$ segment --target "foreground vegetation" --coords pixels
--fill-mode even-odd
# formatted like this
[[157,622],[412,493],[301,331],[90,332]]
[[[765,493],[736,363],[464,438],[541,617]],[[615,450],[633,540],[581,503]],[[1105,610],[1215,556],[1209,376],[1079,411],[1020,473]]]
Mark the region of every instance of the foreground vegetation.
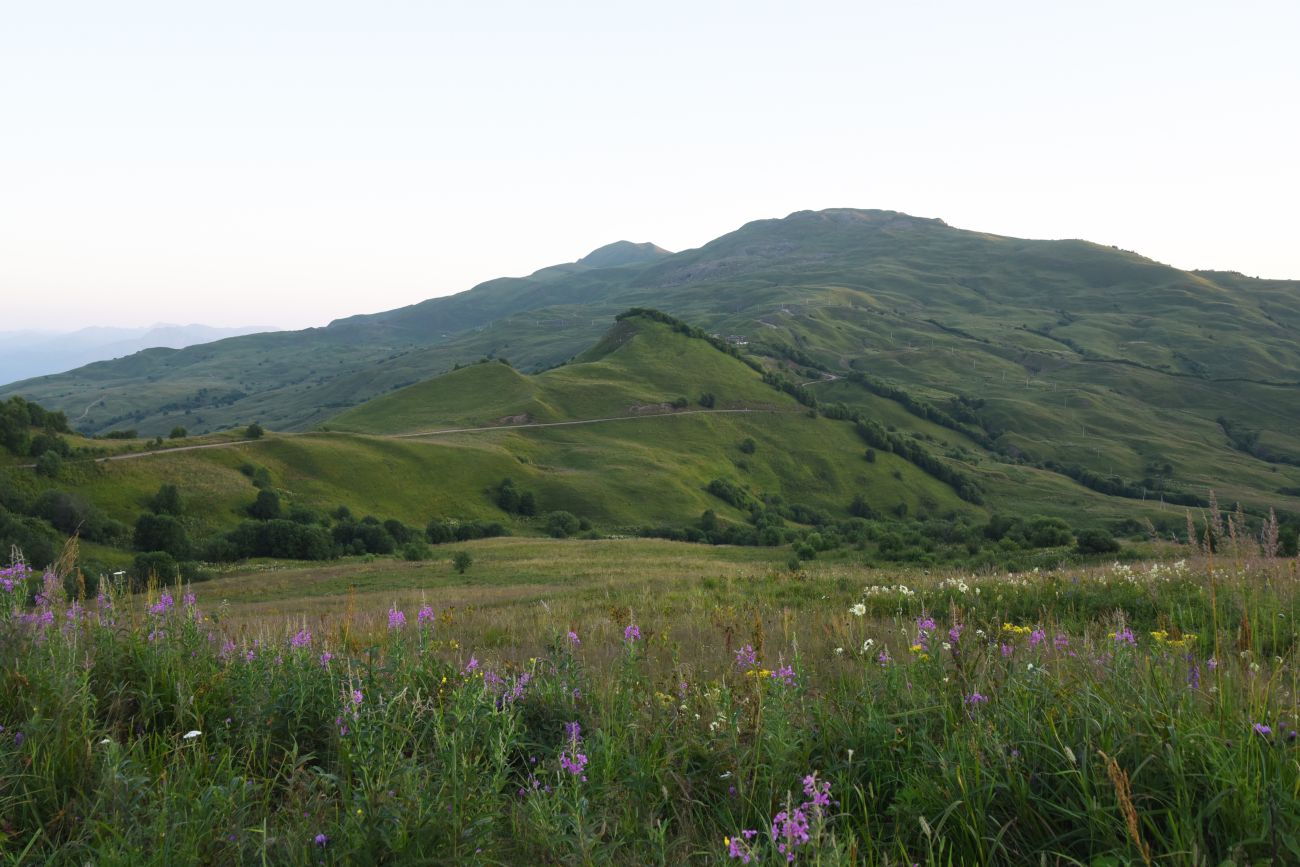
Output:
[[[1186,562],[1021,573],[924,575],[811,564],[809,573],[770,569],[753,549],[719,549],[654,541],[604,543],[495,539],[460,546],[477,555],[464,576],[395,561],[351,566],[365,581],[350,591],[345,565],[321,567],[320,586],[254,574],[215,579],[193,595],[180,587],[132,597],[67,598],[59,566],[43,577],[18,564],[0,574],[0,854],[11,863],[681,863],[957,864],[1294,863],[1299,856],[1300,780],[1295,622],[1300,613],[1296,563],[1225,550]],[[643,546],[665,567],[638,582],[622,546]],[[500,561],[522,545],[538,563]]]

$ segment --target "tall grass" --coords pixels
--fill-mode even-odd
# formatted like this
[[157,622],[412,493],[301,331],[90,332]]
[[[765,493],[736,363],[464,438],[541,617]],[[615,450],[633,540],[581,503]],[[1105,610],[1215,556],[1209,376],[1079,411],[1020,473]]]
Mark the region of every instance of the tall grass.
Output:
[[505,615],[416,605],[344,616],[331,626],[281,621],[235,632],[181,588],[132,597],[69,598],[60,574],[36,575],[18,563],[0,576],[0,858],[15,864],[671,863],[948,864],[1294,863],[1300,860],[1300,759],[1295,620],[1300,614],[1294,563],[1196,564],[1016,575],[932,577],[909,587],[878,577],[850,609],[837,602],[791,610],[762,597],[721,607],[701,589],[697,603],[654,611],[611,596],[601,612],[562,606],[515,624],[517,655],[493,649]]

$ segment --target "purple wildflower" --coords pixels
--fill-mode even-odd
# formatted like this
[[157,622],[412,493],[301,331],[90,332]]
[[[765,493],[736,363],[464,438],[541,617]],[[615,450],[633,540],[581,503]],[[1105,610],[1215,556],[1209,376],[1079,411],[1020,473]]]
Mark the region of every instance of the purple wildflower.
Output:
[[15,747],[21,747],[25,740],[24,733],[20,731],[15,733],[13,739]]
[[318,833],[314,838],[315,845],[319,847],[324,847],[328,843],[329,837],[323,833]]
[[783,810],[775,815],[771,828],[771,840],[777,844],[778,852],[786,856],[787,862],[794,862],[796,849],[810,840],[810,823],[802,805],[789,811]]
[[916,625],[919,631],[923,633],[933,632],[936,628],[936,624],[932,617],[925,615],[916,620]]
[[174,606],[174,598],[169,594],[165,592],[160,595],[158,602],[150,606],[148,610],[151,614],[158,615],[163,615],[170,611]]
[[568,630],[566,638],[571,646],[577,646],[581,644],[581,640],[576,632],[572,630]]
[[1113,634],[1113,638],[1116,644],[1127,644],[1131,646],[1136,646],[1136,640],[1131,629],[1127,626]]
[[433,626],[435,619],[435,614],[433,609],[430,605],[425,604],[418,610],[417,617],[417,625],[423,627],[427,624]]
[[1054,646],[1058,651],[1069,647],[1069,640],[1068,636],[1062,633],[1057,633],[1053,640]]
[[1215,671],[1218,666],[1218,662],[1216,658],[1212,657],[1207,660],[1207,668],[1211,671]]
[[965,703],[972,706],[987,702],[989,701],[988,697],[977,692],[973,692],[965,698]]
[[462,676],[469,677],[478,669],[480,664],[476,657],[472,656],[462,671]]
[[1011,658],[1015,649],[1013,645],[1003,644],[1001,647],[1001,654],[1003,658]]
[[625,628],[624,635],[624,642],[629,643],[640,640],[642,636],[638,626],[635,624],[630,624]]
[[1031,649],[1036,647],[1046,639],[1046,633],[1041,627],[1037,627],[1030,633],[1029,646]]
[[779,681],[788,687],[794,687],[796,684],[796,674],[791,666],[786,665],[779,668],[771,674],[771,678],[775,681]]
[[319,661],[322,668],[327,668],[333,657],[332,653],[328,651],[324,651],[319,657]]
[[401,610],[394,607],[389,610],[388,617],[388,628],[391,630],[401,630],[406,625],[406,616]]
[[964,628],[962,624],[954,624],[950,629],[948,633],[949,642],[955,647],[958,643]]
[[733,859],[739,859],[744,864],[749,864],[754,856],[749,842],[759,833],[755,830],[746,829],[741,832],[741,836],[725,838],[725,842],[728,847],[728,856]]
[[1258,734],[1262,736],[1268,736],[1272,734],[1272,728],[1263,723],[1255,723],[1253,726],[1253,730]]
[[310,646],[312,639],[311,633],[304,627],[298,631],[295,635],[291,637],[290,642],[291,646],[295,648],[300,648]]
[[735,666],[739,669],[743,671],[756,667],[757,663],[756,652],[752,645],[747,644],[735,651]]
[[587,781],[584,771],[585,767],[588,762],[588,758],[585,753],[579,752],[574,748],[572,757],[567,750],[561,754],[560,760],[561,768],[573,776],[580,777],[583,782]]
[[351,700],[352,704],[357,706],[361,705],[364,699],[362,691],[358,689],[354,689],[351,693]]

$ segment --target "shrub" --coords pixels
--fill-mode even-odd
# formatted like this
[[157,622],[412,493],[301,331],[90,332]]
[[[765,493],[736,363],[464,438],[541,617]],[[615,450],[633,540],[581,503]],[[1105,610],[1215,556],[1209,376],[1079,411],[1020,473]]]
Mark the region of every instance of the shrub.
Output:
[[169,435],[169,439],[180,439],[188,436],[188,432],[186,428],[182,426],[176,426],[171,431]]
[[134,559],[131,574],[131,585],[135,590],[143,589],[152,577],[160,585],[170,584],[175,581],[179,574],[178,563],[172,555],[164,551],[153,551],[139,554]]
[[741,441],[738,447],[741,452],[751,455],[755,453],[756,449],[756,442],[752,437],[748,437]]
[[463,575],[473,562],[472,556],[468,552],[460,551],[455,554],[452,559],[452,564],[454,568],[458,573]]
[[189,555],[191,545],[184,527],[174,516],[145,513],[138,518],[134,528],[133,545],[138,550],[146,552],[165,552],[177,559],[186,559]]
[[548,514],[545,519],[545,526],[548,533],[555,538],[566,538],[578,532],[581,528],[581,521],[574,515],[566,511],[555,511]]
[[278,495],[271,490],[261,489],[255,500],[248,508],[249,515],[257,520],[273,520],[281,517],[281,503]]
[[1080,530],[1076,535],[1076,547],[1079,552],[1085,554],[1091,554],[1114,553],[1120,551],[1120,545],[1107,531],[1096,529]]
[[431,557],[431,550],[427,544],[418,540],[414,540],[405,545],[402,551],[402,557],[407,561],[415,562],[427,560]]
[[262,437],[265,432],[262,426],[257,423],[253,423],[246,428],[244,434],[247,439],[258,439]]
[[35,472],[40,475],[53,479],[57,479],[61,474],[63,466],[63,460],[56,451],[51,450],[43,452],[36,462],[35,468]]

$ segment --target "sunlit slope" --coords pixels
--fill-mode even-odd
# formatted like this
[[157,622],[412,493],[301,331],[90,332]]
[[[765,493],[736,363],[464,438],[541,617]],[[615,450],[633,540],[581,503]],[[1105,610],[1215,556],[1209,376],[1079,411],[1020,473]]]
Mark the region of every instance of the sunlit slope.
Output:
[[405,434],[449,428],[608,418],[672,411],[672,403],[685,397],[688,409],[700,410],[699,397],[711,393],[715,409],[770,409],[797,413],[801,408],[793,399],[765,384],[757,371],[705,342],[676,332],[664,324],[635,317],[619,322],[602,340],[571,363],[529,377],[504,364],[492,362],[473,365],[378,398],[330,419],[327,429],[388,434]]

